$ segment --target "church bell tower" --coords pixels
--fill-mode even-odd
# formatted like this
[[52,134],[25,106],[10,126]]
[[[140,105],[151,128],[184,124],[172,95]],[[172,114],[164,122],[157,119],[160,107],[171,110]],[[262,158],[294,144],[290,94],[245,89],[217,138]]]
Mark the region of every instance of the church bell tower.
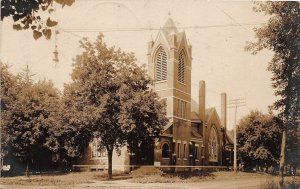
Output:
[[[189,148],[191,128],[191,73],[192,51],[192,47],[187,42],[186,36],[184,31],[179,31],[176,27],[173,20],[170,17],[165,24],[160,30],[155,40],[148,43],[148,73],[154,82],[153,87],[154,91],[159,95],[161,99],[166,101],[167,107],[167,116],[169,119],[169,123],[165,126],[162,138],[165,136],[171,138],[168,142],[174,157],[175,155],[177,160],[182,160],[182,162],[177,161],[176,165],[188,165]],[[163,139],[160,140],[163,144]]]

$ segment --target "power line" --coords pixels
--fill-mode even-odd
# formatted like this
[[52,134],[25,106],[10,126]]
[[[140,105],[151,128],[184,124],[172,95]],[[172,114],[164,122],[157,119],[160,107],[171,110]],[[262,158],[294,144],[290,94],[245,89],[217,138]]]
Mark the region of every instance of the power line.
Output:
[[[160,27],[134,27],[132,28],[67,28],[69,29],[63,28],[59,28],[62,30],[66,32],[116,32],[141,31],[155,31],[162,30],[162,28]],[[201,26],[201,25],[176,27],[179,29],[185,30],[194,29],[203,29],[216,28],[231,27],[235,27],[252,26],[266,24],[264,23],[240,23],[236,22],[232,24],[227,24],[211,25]]]
[[217,8],[231,20],[235,23],[240,26],[244,29],[246,30],[246,29],[243,24],[240,23],[235,20],[231,15],[224,11],[226,10],[222,9],[216,5]]

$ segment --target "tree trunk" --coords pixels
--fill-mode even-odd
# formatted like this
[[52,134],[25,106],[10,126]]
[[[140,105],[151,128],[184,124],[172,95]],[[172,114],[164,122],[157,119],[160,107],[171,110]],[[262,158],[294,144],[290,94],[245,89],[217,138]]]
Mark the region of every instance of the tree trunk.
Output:
[[108,178],[109,180],[112,179],[112,158],[113,150],[109,149],[107,149],[108,155]]
[[29,160],[27,158],[26,165],[26,176],[29,177]]
[[279,169],[280,181],[280,186],[283,187],[284,181],[284,170],[285,160],[286,144],[286,129],[284,129],[282,135],[281,151],[280,158],[280,165]]

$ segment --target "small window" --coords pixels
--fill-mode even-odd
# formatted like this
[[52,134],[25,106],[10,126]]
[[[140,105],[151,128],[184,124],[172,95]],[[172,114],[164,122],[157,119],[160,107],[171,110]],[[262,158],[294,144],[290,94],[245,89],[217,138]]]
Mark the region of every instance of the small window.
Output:
[[91,152],[92,156],[92,157],[96,157],[97,155],[97,143],[95,142],[92,143],[92,149],[91,147],[92,154]]
[[186,158],[186,144],[183,144],[183,157]]
[[218,148],[217,133],[216,129],[213,127],[212,127],[210,132],[209,139],[209,153],[210,161],[217,161],[218,159]]
[[100,143],[99,139],[94,139],[92,143],[90,144],[91,146],[90,145],[91,149],[90,147],[91,151],[91,157],[94,158],[101,157],[105,157],[107,156],[106,149],[104,148],[100,149]]
[[162,147],[162,158],[169,158],[170,157],[170,153],[169,155],[170,151],[169,146],[166,142]]
[[100,149],[99,153],[99,157],[106,157],[107,156],[106,151],[106,149]]
[[195,154],[194,155],[195,159],[199,159],[198,154],[199,149],[198,148],[200,147],[196,146],[195,147]]
[[184,118],[186,119],[187,115],[186,112],[187,102],[183,101],[178,99],[176,102],[176,110],[175,115],[179,117]]
[[180,83],[184,83],[185,81],[185,59],[184,52],[182,49],[179,55],[178,68],[178,80]]
[[180,143],[178,143],[177,146],[178,158],[181,158],[181,152]]

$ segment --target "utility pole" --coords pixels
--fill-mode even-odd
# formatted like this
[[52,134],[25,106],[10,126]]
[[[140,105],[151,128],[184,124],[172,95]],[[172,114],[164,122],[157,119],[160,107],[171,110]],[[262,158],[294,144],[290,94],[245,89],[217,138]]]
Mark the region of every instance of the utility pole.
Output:
[[0,177],[2,177],[3,162],[2,151],[2,126],[0,122]]
[[246,106],[246,99],[244,98],[240,98],[242,99],[235,99],[229,100],[228,104],[226,105],[231,105],[226,107],[230,108],[234,108],[234,172],[238,171],[237,170],[237,142],[236,131],[237,123],[236,125],[237,114],[237,110],[239,107]]

